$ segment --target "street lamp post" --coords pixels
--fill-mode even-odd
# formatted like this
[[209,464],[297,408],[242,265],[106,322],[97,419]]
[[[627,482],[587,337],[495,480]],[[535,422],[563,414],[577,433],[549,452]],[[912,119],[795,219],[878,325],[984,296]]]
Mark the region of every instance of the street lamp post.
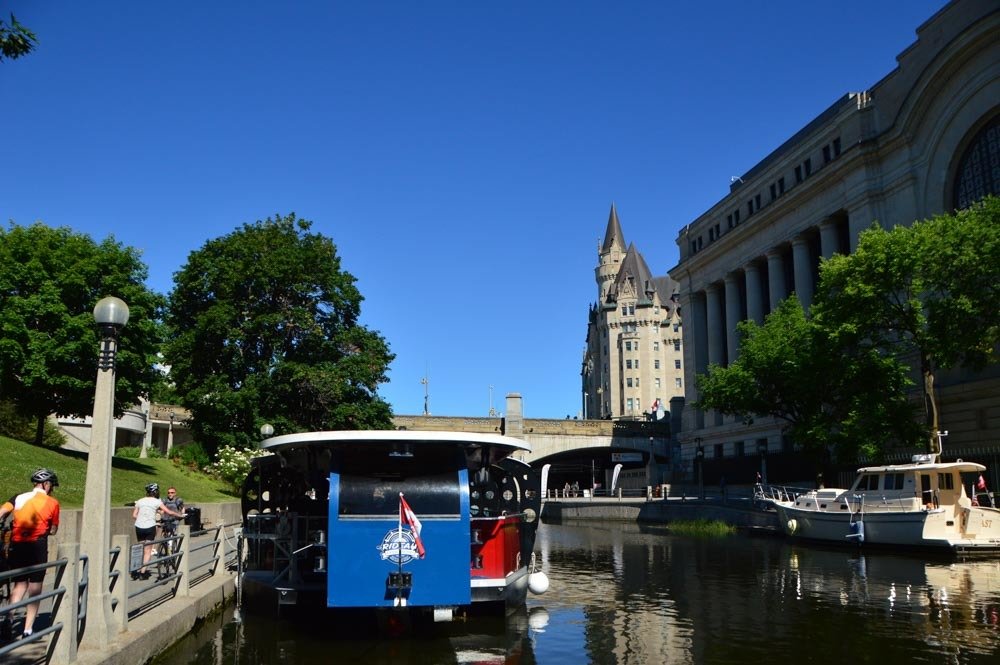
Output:
[[111,460],[113,451],[115,362],[119,330],[128,322],[129,312],[126,302],[114,297],[106,297],[98,302],[93,312],[99,327],[101,339],[87,468],[81,531],[81,553],[87,556],[89,561],[90,581],[87,587],[88,622],[83,642],[95,648],[105,648],[112,639],[113,614],[109,589],[110,547],[110,506]]
[[703,473],[704,451],[701,438],[698,437],[694,440],[697,446],[696,451],[696,460],[698,468],[698,473],[699,493],[700,499],[704,500],[705,496],[703,478]]

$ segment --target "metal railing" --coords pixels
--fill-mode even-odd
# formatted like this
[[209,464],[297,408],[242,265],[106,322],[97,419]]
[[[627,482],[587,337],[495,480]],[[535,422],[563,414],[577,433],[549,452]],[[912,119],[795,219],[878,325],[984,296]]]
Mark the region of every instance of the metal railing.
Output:
[[[179,526],[178,534],[151,542],[154,547],[166,544],[169,548],[168,554],[148,562],[147,567],[158,565],[171,567],[172,571],[151,584],[138,588],[130,575],[141,567],[141,552],[138,556],[139,565],[133,565],[132,547],[142,548],[144,544],[131,545],[128,536],[113,536],[109,568],[102,583],[108,585],[111,598],[111,635],[125,630],[130,620],[151,611],[170,598],[188,596],[192,586],[212,578],[235,562],[238,549],[236,539],[227,537],[226,529],[234,533],[241,523],[231,523],[192,532],[187,525]],[[0,663],[9,654],[19,651],[38,661],[60,665],[76,662],[78,648],[85,637],[88,618],[88,588],[91,583],[89,557],[80,554],[77,542],[58,545],[58,558],[45,564],[0,573],[0,586],[32,572],[55,569],[52,588],[14,603],[0,606],[0,621],[12,617],[15,612],[34,602],[51,601],[51,623],[22,639],[0,645]],[[137,603],[130,611],[129,602],[158,590],[159,594]],[[104,610],[92,614],[89,621],[104,620]],[[45,644],[45,656],[30,651],[40,644]],[[192,554],[206,552],[208,556],[197,555],[198,562],[192,565]],[[193,537],[201,538],[210,536],[206,541],[193,544]],[[107,644],[94,644],[100,648],[107,648]],[[67,590],[76,590],[68,595]]]

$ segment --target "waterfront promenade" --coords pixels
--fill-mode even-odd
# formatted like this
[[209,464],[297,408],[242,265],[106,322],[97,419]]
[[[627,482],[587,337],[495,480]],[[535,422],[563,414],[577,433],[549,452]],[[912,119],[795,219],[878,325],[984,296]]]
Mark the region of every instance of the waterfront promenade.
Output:
[[[99,582],[89,569],[86,557],[80,556],[78,541],[67,541],[79,534],[80,511],[64,511],[65,529],[54,539],[33,638],[0,645],[0,662],[13,665],[39,664],[128,665],[146,662],[176,642],[192,628],[197,621],[223,606],[235,594],[236,529],[238,525],[239,503],[202,505],[203,529],[193,532],[186,525],[179,530],[183,535],[175,570],[163,571],[163,579],[133,580],[129,572],[141,566],[141,552],[132,552],[132,537],[124,534],[132,529],[131,508],[112,509],[113,539],[112,568],[103,579],[109,586],[113,600],[115,630],[110,644],[98,645],[87,639],[87,585]],[[12,608],[15,614],[22,612],[23,601]]]

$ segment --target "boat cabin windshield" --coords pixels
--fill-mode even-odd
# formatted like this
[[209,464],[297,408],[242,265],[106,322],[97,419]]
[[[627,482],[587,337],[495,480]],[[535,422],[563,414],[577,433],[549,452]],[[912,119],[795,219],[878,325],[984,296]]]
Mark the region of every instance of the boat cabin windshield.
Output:
[[341,456],[334,464],[334,469],[339,475],[338,513],[342,516],[363,516],[382,517],[398,515],[400,491],[404,493],[407,502],[415,512],[422,516],[457,517],[460,513],[460,495],[459,470],[465,468],[464,454],[454,447],[432,448],[424,446],[412,455],[384,455],[374,459],[370,456]]

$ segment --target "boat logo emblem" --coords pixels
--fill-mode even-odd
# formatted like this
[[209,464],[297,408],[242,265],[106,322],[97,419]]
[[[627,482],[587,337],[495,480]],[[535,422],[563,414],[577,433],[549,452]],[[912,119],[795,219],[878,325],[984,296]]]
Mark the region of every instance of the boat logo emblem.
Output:
[[381,542],[377,547],[382,560],[398,564],[405,564],[419,557],[414,536],[408,529],[393,529],[388,531]]

